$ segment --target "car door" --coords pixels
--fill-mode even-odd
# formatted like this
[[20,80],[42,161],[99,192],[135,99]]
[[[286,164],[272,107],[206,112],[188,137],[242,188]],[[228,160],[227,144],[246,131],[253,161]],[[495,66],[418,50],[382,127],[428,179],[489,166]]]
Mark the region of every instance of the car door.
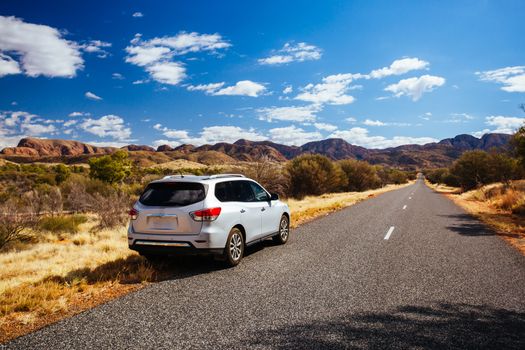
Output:
[[246,243],[249,243],[261,237],[261,214],[262,204],[255,200],[255,196],[249,181],[241,180],[234,181],[231,181],[232,187],[232,192],[235,197],[235,201],[239,204],[239,209],[241,214],[240,219],[241,223],[245,229],[246,233]]
[[275,205],[275,201],[272,202],[270,199],[270,194],[261,186],[255,182],[250,181],[250,185],[255,195],[255,200],[262,206],[260,207],[261,213],[261,237],[267,236],[278,231],[279,222],[281,213],[279,209]]

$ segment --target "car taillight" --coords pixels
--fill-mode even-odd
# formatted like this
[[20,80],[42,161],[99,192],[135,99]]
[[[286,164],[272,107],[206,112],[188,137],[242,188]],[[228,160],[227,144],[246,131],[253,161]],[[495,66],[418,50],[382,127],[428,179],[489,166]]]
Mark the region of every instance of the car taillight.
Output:
[[212,208],[200,210],[195,211],[190,213],[190,216],[196,221],[213,221],[217,219],[221,212],[221,207],[216,207],[218,208]]
[[131,220],[136,220],[138,216],[139,212],[135,209],[134,208],[130,209],[128,213]]

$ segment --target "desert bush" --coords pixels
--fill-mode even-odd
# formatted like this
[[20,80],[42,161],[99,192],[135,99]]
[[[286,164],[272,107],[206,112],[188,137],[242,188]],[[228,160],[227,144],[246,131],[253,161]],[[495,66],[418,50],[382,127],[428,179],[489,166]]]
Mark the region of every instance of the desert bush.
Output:
[[368,163],[363,161],[353,160],[343,160],[338,163],[345,174],[347,179],[346,191],[363,191],[376,188],[381,187],[381,180],[377,174],[376,168],[372,166]]
[[120,150],[112,154],[89,159],[90,172],[89,177],[96,179],[112,184],[122,182],[125,178],[131,174],[131,162],[128,157],[128,153],[124,151]]
[[287,170],[290,178],[290,195],[294,197],[301,198],[307,195],[318,195],[326,193],[342,191],[347,185],[347,180],[345,175],[337,163],[333,162],[327,157],[319,155],[303,155],[293,159],[287,166]]
[[54,233],[77,233],[79,230],[79,225],[83,223],[87,222],[87,218],[82,215],[63,215],[59,216],[46,216],[39,219],[38,226],[41,230],[48,231]]
[[428,181],[435,184],[440,184],[444,183],[444,178],[448,173],[449,175],[449,169],[447,168],[435,168],[437,169],[432,169],[425,171],[425,176]]
[[523,195],[523,194],[518,192],[513,189],[509,188],[502,194],[501,194],[496,203],[496,206],[501,209],[508,211],[511,210],[518,205],[518,203],[522,201],[524,196]]
[[62,195],[60,188],[55,186],[45,185],[41,185],[36,187],[32,190],[24,194],[23,198],[27,204],[30,208],[32,212],[38,215],[44,213],[49,213],[54,214],[62,212],[63,208],[63,204]]
[[69,167],[63,164],[59,164],[55,166],[54,165],[53,169],[55,173],[55,181],[57,185],[59,185],[68,179],[71,174],[71,171]]
[[504,154],[500,153],[490,153],[489,155],[490,181],[495,182],[502,182],[507,185],[509,184],[511,180],[517,178],[518,165],[518,161]]
[[490,182],[490,157],[485,151],[467,151],[457,160],[455,161],[450,170],[450,173],[458,177],[461,187],[465,190],[469,190],[479,186]]
[[31,208],[21,202],[14,199],[10,199],[0,205],[0,250],[8,244],[12,242],[28,240],[30,236],[26,231],[34,226],[36,222],[36,214],[30,210]]
[[269,161],[267,158],[263,158],[258,162],[252,165],[248,168],[242,171],[244,175],[253,179],[263,185],[266,189],[272,193],[276,193],[282,197],[287,197],[289,190],[290,180],[289,175],[281,164]]
[[90,201],[90,196],[87,191],[86,182],[84,178],[78,177],[76,176],[71,179],[69,179],[61,186],[64,199],[64,205],[66,209],[75,212],[84,212],[89,209]]
[[381,185],[392,184],[403,184],[408,182],[408,178],[407,173],[401,170],[392,168],[385,167],[381,167],[377,166],[376,169],[378,175],[381,180]]
[[112,190],[105,194],[96,193],[91,196],[91,210],[97,215],[99,222],[97,229],[102,228],[113,228],[126,223],[128,219],[127,214],[131,204],[131,200],[128,194],[122,191]]

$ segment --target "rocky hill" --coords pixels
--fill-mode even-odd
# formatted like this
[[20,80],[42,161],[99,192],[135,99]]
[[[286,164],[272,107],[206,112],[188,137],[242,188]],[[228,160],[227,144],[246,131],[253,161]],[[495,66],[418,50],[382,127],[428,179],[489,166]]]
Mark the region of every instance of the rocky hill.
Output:
[[[239,161],[257,161],[263,159],[279,162],[288,160],[302,154],[322,154],[334,160],[349,159],[356,159],[365,160],[373,164],[380,164],[408,168],[437,167],[448,166],[464,152],[468,150],[489,150],[495,148],[504,148],[508,146],[511,136],[506,134],[486,134],[479,138],[466,134],[423,145],[403,145],[398,147],[383,149],[369,149],[351,144],[342,139],[329,139],[307,143],[301,146],[291,146],[279,144],[269,141],[251,141],[242,139],[232,143],[219,143],[212,145],[195,146],[186,144],[174,148],[167,145],[159,146],[156,150],[149,146],[130,145],[121,148],[131,152],[132,158],[138,164],[155,164],[177,159],[184,159],[206,164],[221,164]],[[25,138],[20,140],[18,146],[5,148],[1,152],[3,158],[18,161],[57,161],[57,158],[64,159],[73,159],[84,162],[87,157],[111,153],[119,149],[112,147],[99,147],[76,141],[39,139],[35,138]]]

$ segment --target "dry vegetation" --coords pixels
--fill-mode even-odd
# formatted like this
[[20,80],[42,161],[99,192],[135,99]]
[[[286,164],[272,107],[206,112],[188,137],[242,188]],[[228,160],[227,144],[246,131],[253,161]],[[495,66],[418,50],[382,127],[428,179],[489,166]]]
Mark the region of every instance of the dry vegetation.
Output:
[[455,188],[438,185],[430,185],[439,192],[444,193],[458,205],[493,228],[504,239],[523,253],[525,255],[525,180],[511,181],[509,184],[495,183],[462,193],[459,188]]

